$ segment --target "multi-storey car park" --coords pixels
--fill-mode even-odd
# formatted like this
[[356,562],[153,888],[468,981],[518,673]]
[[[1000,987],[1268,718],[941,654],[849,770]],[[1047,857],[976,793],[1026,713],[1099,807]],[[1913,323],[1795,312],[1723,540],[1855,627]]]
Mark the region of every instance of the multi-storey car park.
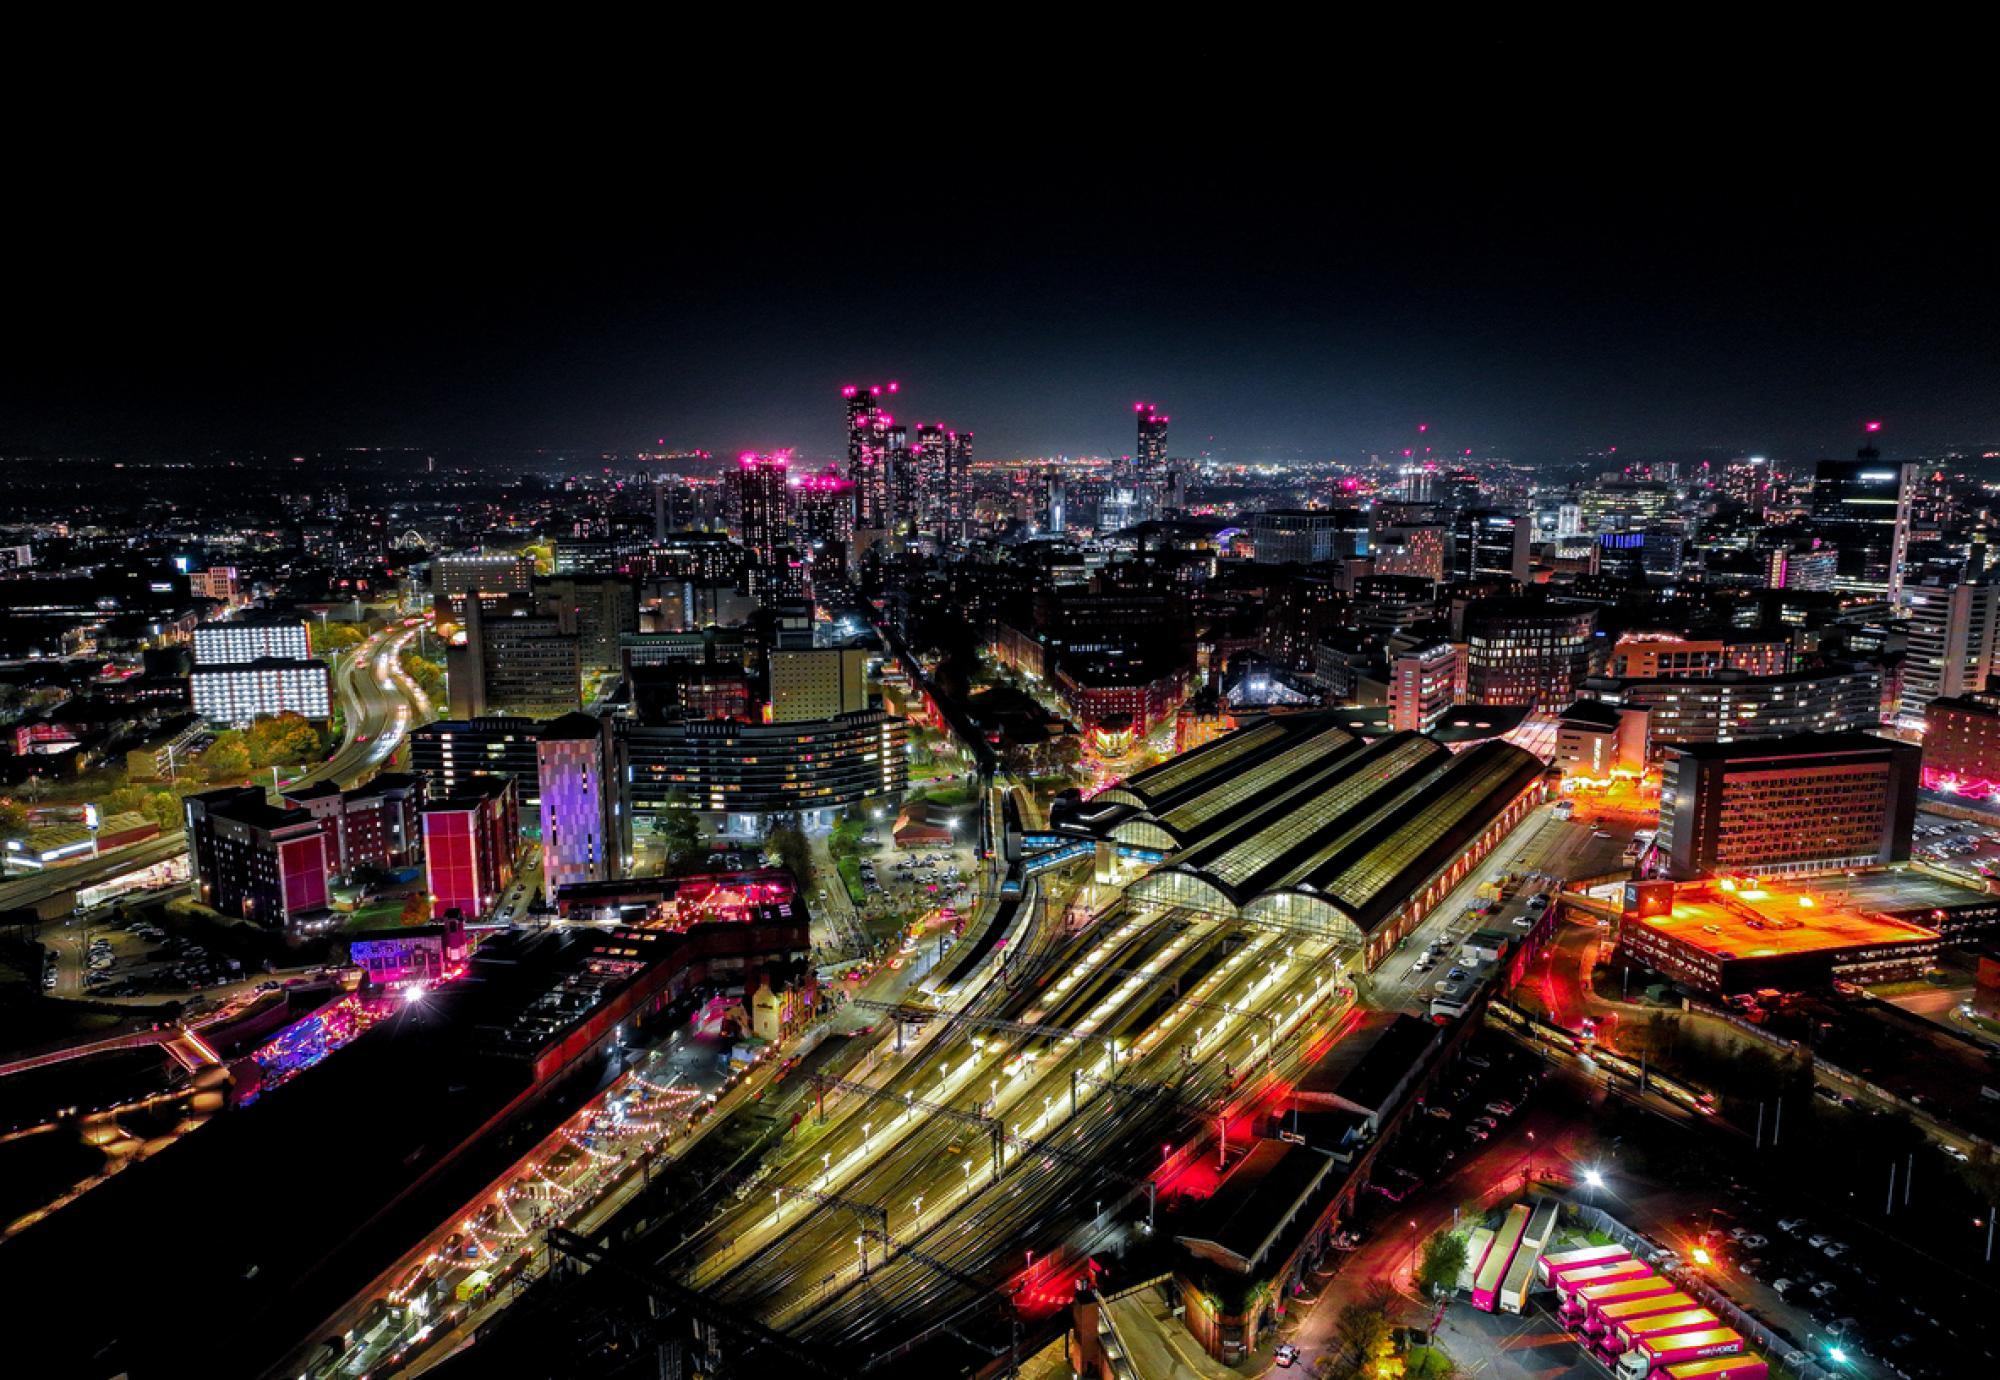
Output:
[[753,1344],[780,1348],[806,1370],[936,1365],[959,1325],[1002,1298],[1029,1310],[1067,1303],[1079,1258],[1072,1250],[1129,1205],[1145,1205],[1227,1127],[1295,1083],[1339,1039],[1354,996],[1350,974],[1376,960],[1541,797],[1542,766],[1525,752],[1493,742],[1459,754],[1411,733],[1364,741],[1322,715],[1249,726],[1064,811],[1027,848],[1091,852],[1117,878],[1154,863],[1077,934],[1017,929],[1012,960],[952,973],[946,994],[884,1011],[884,1020],[927,1033],[901,1055],[882,1052],[887,1074],[815,1081],[814,1105],[826,1124],[808,1147],[749,1188],[665,1177],[673,1191],[634,1212],[634,1230],[611,1256],[584,1242],[572,1246],[593,1267],[553,1306],[523,1311],[503,1344],[512,1361],[575,1356],[577,1319],[602,1316],[613,1275],[666,1296],[726,1331],[740,1319],[770,1330]]

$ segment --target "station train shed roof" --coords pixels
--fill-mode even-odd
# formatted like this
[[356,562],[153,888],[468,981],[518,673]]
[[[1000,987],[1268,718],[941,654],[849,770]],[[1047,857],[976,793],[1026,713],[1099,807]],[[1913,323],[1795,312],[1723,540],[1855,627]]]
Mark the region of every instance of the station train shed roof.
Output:
[[1060,800],[1050,822],[1055,832],[1106,840],[1163,862],[1129,889],[1133,901],[1178,905],[1243,919],[1314,923],[1335,938],[1360,943],[1434,873],[1458,858],[1546,768],[1532,753],[1492,740],[1456,754],[1435,739],[1407,731],[1372,738],[1355,733],[1337,713],[1287,715],[1252,724],[1111,787],[1089,800]]

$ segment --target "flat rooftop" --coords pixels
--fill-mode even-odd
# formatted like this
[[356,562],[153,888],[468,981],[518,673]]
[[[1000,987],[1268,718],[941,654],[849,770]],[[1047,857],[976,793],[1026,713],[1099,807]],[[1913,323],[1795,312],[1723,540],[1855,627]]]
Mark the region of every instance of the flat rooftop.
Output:
[[1992,903],[1993,895],[1978,888],[1954,882],[1913,866],[1899,869],[1888,868],[1788,882],[1788,889],[1804,891],[1818,897],[1844,898],[1845,904],[1863,909],[1894,914],[1935,909],[1951,910],[1957,907]]
[[1639,922],[1691,946],[1719,956],[1742,959],[1791,956],[1832,950],[1936,941],[1937,932],[1841,900],[1838,896],[1772,884],[1727,890],[1720,884],[1677,891],[1669,915],[1644,917]]

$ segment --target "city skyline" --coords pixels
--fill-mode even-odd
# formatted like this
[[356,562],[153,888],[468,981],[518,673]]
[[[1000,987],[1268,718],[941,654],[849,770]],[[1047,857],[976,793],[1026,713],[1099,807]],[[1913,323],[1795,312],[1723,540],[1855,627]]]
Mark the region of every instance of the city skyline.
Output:
[[[46,247],[51,272],[23,286],[0,375],[0,454],[88,452],[184,460],[243,451],[402,445],[467,453],[791,450],[817,464],[845,453],[832,398],[856,380],[899,378],[914,422],[945,418],[979,433],[982,456],[1129,455],[1132,400],[1151,399],[1176,417],[1176,453],[1236,460],[1392,456],[1424,426],[1443,447],[1536,462],[1610,451],[1645,459],[1845,456],[1865,420],[1884,419],[1883,448],[1897,456],[2000,444],[2000,409],[1986,384],[2000,348],[2000,291],[1979,219],[1919,225],[1791,214],[1782,222],[1691,221],[1667,205],[1608,201],[1590,215],[1520,196],[1466,217],[1373,217],[1192,180],[1181,214],[1135,227],[1104,211],[1071,210],[1053,231],[1018,212],[864,232],[808,211],[778,228],[688,219],[649,238],[552,230],[537,252],[505,229],[480,229],[444,256],[446,229],[420,216],[397,238],[349,241],[339,220],[304,225],[289,247],[227,239],[196,215],[131,253],[104,258],[93,231]],[[1088,208],[1084,185],[1059,181],[1045,190],[1051,204]]]

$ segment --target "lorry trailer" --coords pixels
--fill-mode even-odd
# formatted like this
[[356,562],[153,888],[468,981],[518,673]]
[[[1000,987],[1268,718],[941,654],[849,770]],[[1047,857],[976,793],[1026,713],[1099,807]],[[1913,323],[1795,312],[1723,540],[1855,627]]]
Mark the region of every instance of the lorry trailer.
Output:
[[1621,1325],[1628,1323],[1636,1324],[1654,1316],[1687,1310],[1696,1307],[1698,1301],[1680,1290],[1672,1292],[1613,1304],[1599,1311],[1603,1324],[1596,1343],[1605,1356],[1616,1355],[1630,1345],[1620,1334]]
[[1572,1297],[1571,1324],[1588,1336],[1594,1336],[1603,1330],[1603,1308],[1623,1302],[1644,1299],[1675,1292],[1678,1286],[1671,1280],[1656,1275],[1649,1278],[1627,1280],[1618,1283],[1587,1287]]
[[1726,1326],[1701,1331],[1674,1334],[1664,1337],[1644,1338],[1621,1355],[1617,1363],[1617,1374],[1624,1380],[1645,1380],[1671,1372],[1677,1367],[1703,1361],[1743,1355],[1745,1348],[1744,1338]]
[[1494,1230],[1487,1225],[1472,1231],[1472,1240],[1466,1244],[1466,1263],[1458,1271],[1458,1287],[1470,1294],[1474,1280],[1480,1279],[1480,1266],[1486,1263],[1486,1254],[1494,1242]]
[[1629,1279],[1642,1278],[1654,1273],[1651,1267],[1638,1260],[1629,1257],[1625,1260],[1567,1271],[1556,1282],[1556,1291],[1560,1302],[1566,1306],[1580,1289],[1591,1286],[1614,1283]]
[[1473,1306],[1489,1313],[1495,1311],[1499,1292],[1525,1233],[1530,1217],[1530,1210],[1526,1205],[1517,1204],[1509,1209],[1475,1278],[1472,1299]]
[[1560,1206],[1555,1199],[1545,1199],[1535,1204],[1514,1259],[1504,1277],[1496,1300],[1500,1311],[1517,1314],[1524,1310],[1527,1297],[1537,1277],[1539,1262],[1557,1227]]
[[1769,1370],[1766,1361],[1751,1355],[1741,1355],[1714,1358],[1671,1366],[1655,1373],[1656,1380],[1768,1380]]
[[1545,1254],[1537,1263],[1537,1279],[1542,1286],[1553,1286],[1568,1272],[1631,1260],[1631,1252],[1622,1246],[1606,1245],[1585,1247],[1567,1251]]
[[1714,1312],[1704,1307],[1689,1307],[1677,1311],[1661,1313],[1623,1321],[1613,1326],[1618,1338],[1617,1350],[1622,1351],[1631,1347],[1642,1337],[1663,1337],[1674,1333],[1704,1330],[1724,1325]]

